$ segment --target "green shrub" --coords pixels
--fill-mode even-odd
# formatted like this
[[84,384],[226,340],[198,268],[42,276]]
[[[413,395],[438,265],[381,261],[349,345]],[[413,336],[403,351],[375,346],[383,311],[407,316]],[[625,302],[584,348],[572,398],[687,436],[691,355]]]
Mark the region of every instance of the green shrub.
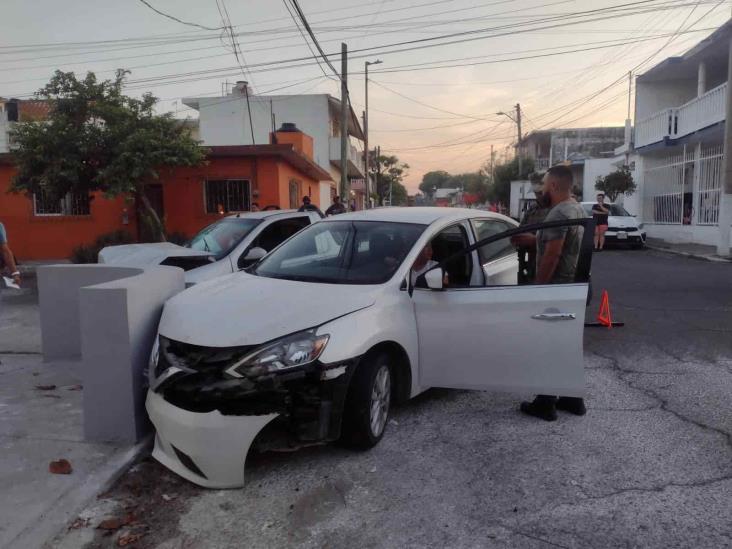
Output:
[[133,243],[134,239],[130,233],[124,230],[119,230],[100,235],[92,244],[86,245],[81,245],[74,247],[70,258],[71,262],[80,264],[87,263],[96,263],[99,251],[104,247],[108,246]]

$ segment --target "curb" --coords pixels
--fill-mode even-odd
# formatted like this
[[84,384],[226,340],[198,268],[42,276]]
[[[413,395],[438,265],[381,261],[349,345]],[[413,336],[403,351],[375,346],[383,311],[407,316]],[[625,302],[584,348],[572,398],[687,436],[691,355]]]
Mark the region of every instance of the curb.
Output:
[[54,540],[64,535],[69,524],[94,498],[108,490],[129,468],[146,455],[150,453],[153,441],[153,434],[149,434],[134,446],[115,454],[110,461],[93,472],[77,488],[67,491],[56,500],[50,510],[38,517],[38,521],[24,530],[12,541],[10,546],[17,547],[45,547],[50,548],[55,546]]
[[725,258],[720,256],[696,254],[662,247],[646,243],[646,248],[652,250],[665,253],[702,260],[719,263],[728,263],[732,262],[732,258]]

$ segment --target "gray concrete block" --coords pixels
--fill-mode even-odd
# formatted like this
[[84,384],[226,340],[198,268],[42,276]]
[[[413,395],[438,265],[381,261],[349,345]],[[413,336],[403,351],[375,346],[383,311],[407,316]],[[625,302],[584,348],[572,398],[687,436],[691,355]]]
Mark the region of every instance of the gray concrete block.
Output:
[[79,305],[79,292],[80,288],[135,275],[141,273],[142,269],[137,269],[94,264],[82,265],[61,264],[41,266],[37,268],[37,277],[40,307],[42,353],[45,361],[77,359],[81,358],[81,347]]
[[153,267],[133,276],[80,289],[79,303],[84,393],[84,433],[87,440],[137,442],[151,427],[144,408],[145,392],[144,377],[162,309],[166,300],[185,288],[184,274],[181,269],[172,267]]

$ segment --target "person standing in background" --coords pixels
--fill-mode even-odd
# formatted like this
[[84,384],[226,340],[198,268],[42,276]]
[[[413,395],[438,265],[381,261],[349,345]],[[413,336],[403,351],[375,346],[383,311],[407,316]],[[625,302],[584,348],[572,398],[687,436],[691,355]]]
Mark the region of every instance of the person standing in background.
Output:
[[14,256],[8,244],[8,240],[6,231],[4,226],[0,221],[0,267],[3,272],[7,272],[13,280],[15,284],[20,285],[21,279],[20,273],[15,262]]
[[594,244],[595,250],[599,251],[603,250],[605,241],[605,234],[608,229],[609,210],[604,203],[605,194],[599,193],[597,196],[597,203],[592,206],[592,212],[595,223],[595,227]]

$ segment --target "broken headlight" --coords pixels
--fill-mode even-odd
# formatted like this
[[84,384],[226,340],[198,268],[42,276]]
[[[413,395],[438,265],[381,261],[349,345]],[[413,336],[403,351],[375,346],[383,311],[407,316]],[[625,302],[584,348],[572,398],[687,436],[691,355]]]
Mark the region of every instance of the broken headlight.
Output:
[[306,365],[316,360],[324,349],[329,339],[329,335],[316,335],[313,329],[285,337],[257,349],[253,352],[226,369],[226,373],[232,377],[238,378],[263,375]]

